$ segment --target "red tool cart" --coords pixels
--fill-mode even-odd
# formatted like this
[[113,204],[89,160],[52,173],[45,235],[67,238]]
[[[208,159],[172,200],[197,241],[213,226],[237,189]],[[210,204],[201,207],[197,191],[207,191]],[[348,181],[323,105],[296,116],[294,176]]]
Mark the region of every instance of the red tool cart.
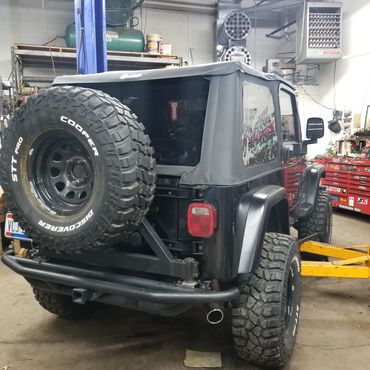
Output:
[[370,215],[370,159],[358,159],[335,157],[323,157],[319,159],[315,159],[315,162],[324,165],[326,170],[326,178],[321,180],[321,184],[326,187],[332,198],[332,206],[350,210]]

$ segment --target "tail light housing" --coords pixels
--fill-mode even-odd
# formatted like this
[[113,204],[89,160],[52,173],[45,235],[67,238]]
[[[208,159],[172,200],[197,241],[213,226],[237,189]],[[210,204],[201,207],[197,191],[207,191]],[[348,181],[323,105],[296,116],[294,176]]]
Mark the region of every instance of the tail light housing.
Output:
[[205,203],[191,203],[188,208],[187,218],[187,222],[188,230],[189,234],[194,237],[206,238],[210,238],[212,236],[217,225],[217,213],[215,208],[211,204]]

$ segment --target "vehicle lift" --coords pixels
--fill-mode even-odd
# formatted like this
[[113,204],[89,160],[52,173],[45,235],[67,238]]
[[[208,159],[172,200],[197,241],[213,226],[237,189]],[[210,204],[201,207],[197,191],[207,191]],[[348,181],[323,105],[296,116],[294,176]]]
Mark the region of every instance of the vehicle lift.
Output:
[[98,73],[107,71],[107,57],[106,34],[106,17],[105,0],[74,0],[76,35],[76,50],[77,72],[79,74],[87,74]]
[[345,247],[339,247],[315,241],[303,241],[300,245],[300,251],[333,258],[334,260],[326,262],[308,261],[302,261],[301,266],[301,272],[302,276],[329,277],[343,278],[366,279],[370,278],[370,245],[356,245]]

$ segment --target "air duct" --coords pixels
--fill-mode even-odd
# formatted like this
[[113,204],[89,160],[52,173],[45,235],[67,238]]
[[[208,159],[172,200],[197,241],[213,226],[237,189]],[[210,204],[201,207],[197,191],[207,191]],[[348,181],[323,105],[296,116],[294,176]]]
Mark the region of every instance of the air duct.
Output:
[[227,15],[223,24],[220,28],[218,34],[218,42],[223,45],[228,45],[229,40],[236,41],[241,41],[246,39],[251,29],[251,22],[246,12],[242,10],[233,11]]
[[251,64],[251,56],[247,48],[247,38],[250,33],[252,24],[246,9],[241,8],[241,3],[237,1],[231,3],[230,0],[220,0],[219,3],[218,12],[217,31],[216,60],[221,61],[239,61],[247,64]]

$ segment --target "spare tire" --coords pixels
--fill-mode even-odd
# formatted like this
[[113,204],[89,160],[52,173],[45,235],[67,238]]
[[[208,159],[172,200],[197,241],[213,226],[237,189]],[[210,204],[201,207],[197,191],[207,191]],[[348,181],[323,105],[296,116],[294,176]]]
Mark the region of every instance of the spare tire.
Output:
[[29,98],[27,102],[16,111],[4,133],[0,169],[1,183],[6,193],[9,206],[15,218],[38,245],[61,254],[79,254],[103,249],[120,241],[135,229],[147,212],[154,195],[155,185],[155,163],[149,137],[144,133],[144,127],[128,107],[103,92],[81,87],[63,86],[51,88]]

